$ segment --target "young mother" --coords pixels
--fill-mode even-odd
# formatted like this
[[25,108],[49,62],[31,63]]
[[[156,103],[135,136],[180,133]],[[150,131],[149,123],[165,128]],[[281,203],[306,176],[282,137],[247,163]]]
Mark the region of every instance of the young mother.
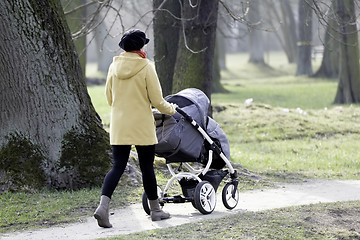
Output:
[[176,111],[176,105],[169,103],[163,99],[161,87],[154,67],[147,58],[143,48],[149,41],[144,32],[137,30],[132,30],[125,33],[118,45],[125,51],[118,56],[114,57],[112,63],[109,68],[105,90],[107,101],[111,108],[110,137],[110,143],[112,147],[114,161],[112,169],[107,174],[104,180],[100,204],[93,215],[97,220],[100,227],[108,228],[112,227],[109,221],[109,203],[112,195],[128,162],[131,146],[135,145],[138,155],[140,168],[142,172],[143,186],[149,200],[152,221],[160,220],[169,218],[170,214],[161,210],[159,205],[157,193],[157,184],[153,165],[155,153],[155,145],[157,141],[153,116],[151,106],[155,107],[161,112],[172,116]]

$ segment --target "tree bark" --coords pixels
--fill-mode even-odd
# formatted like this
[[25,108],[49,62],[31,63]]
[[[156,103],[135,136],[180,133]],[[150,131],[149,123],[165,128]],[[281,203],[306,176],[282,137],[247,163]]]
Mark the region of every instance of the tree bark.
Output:
[[173,92],[177,92],[185,88],[189,88],[191,87],[200,89],[211,99],[213,72],[213,66],[215,46],[216,36],[216,31],[219,0],[215,0],[213,1],[199,1],[196,6],[190,6],[190,1],[183,1],[182,13],[183,23],[183,33],[180,38],[173,81]]
[[[36,163],[45,176],[46,182],[41,182],[44,187],[60,189],[64,188],[71,189],[100,184],[106,171],[110,165],[108,135],[102,128],[101,121],[95,111],[88,94],[78,57],[59,0],[38,1],[34,0],[5,0],[0,2],[0,72],[0,130],[0,175],[5,182],[12,183],[11,177],[16,174],[31,174],[28,169],[17,166],[17,173],[9,161],[9,157],[19,159],[23,164],[28,160],[23,156],[24,144],[17,146],[21,151],[9,151],[11,143],[25,142],[40,151],[42,158],[38,158]],[[23,187],[27,189],[27,182],[24,178]]]
[[280,4],[282,16],[283,16],[284,22],[282,29],[285,44],[285,51],[287,55],[288,61],[289,63],[293,63],[296,62],[297,58],[297,48],[296,44],[297,42],[296,25],[293,11],[290,4],[288,0],[281,0]]
[[312,9],[310,5],[312,1],[299,0],[299,34],[298,51],[298,55],[297,68],[296,75],[311,75],[312,73],[311,57],[312,41]]
[[[274,29],[276,29],[278,24],[281,23],[280,28],[281,31],[274,31],[275,35],[277,38],[287,57],[289,63],[294,63],[297,59],[297,42],[296,25],[294,16],[293,11],[290,4],[288,0],[282,0],[280,1],[276,0],[271,1],[265,1],[266,7],[269,10],[266,12],[271,13],[267,17],[265,21],[271,24]],[[275,19],[275,25],[274,22],[274,17]]]
[[260,4],[259,0],[252,0],[250,3],[249,12],[248,14],[249,18],[249,22],[253,25],[250,29],[249,36],[249,52],[250,56],[249,61],[250,63],[259,64],[265,64],[264,57],[264,45],[263,36],[261,30],[259,30],[261,23]]
[[359,55],[359,49],[358,36],[356,24],[356,20],[355,9],[353,0],[335,0],[335,9],[340,28],[341,39],[340,48],[340,65],[339,82],[336,96],[334,102],[338,104],[353,103],[360,103],[360,78]]
[[[217,30],[216,45],[216,46],[218,53],[218,62],[220,70],[227,70],[226,61],[226,57],[227,51],[226,46],[227,44],[227,40],[220,31]],[[220,25],[219,27],[221,27]],[[219,29],[218,27],[217,29]]]
[[[339,75],[339,71],[340,61],[339,63],[340,55],[340,44],[341,38],[339,34],[339,30],[337,21],[335,20],[335,16],[333,12],[329,14],[328,23],[325,34],[324,45],[324,49],[322,61],[321,65],[317,72],[312,77],[331,78],[337,78]],[[334,8],[332,4],[330,11]]]
[[221,83],[221,65],[220,56],[222,56],[224,54],[221,52],[225,50],[220,47],[221,41],[220,43],[219,33],[217,33],[216,45],[215,49],[214,60],[213,72],[212,89],[212,93],[228,93],[228,92]]
[[118,46],[118,42],[120,41],[115,41],[117,40],[111,38],[107,38],[108,33],[109,35],[108,28],[109,28],[106,23],[103,19],[102,13],[100,12],[97,17],[97,20],[102,22],[96,28],[94,32],[94,42],[96,47],[95,52],[96,50],[96,55],[97,69],[98,71],[106,73],[108,71],[109,67],[112,62],[114,55],[111,51],[106,48],[112,49],[116,49]]
[[[172,87],[174,71],[176,59],[177,50],[179,41],[181,21],[177,20],[181,18],[181,10],[180,5],[178,1],[168,1],[163,4],[164,0],[153,0],[153,7],[155,11],[153,22],[154,36],[154,57],[156,69],[162,88],[163,94],[164,96],[168,95],[172,93]],[[157,10],[160,5],[161,9]]]

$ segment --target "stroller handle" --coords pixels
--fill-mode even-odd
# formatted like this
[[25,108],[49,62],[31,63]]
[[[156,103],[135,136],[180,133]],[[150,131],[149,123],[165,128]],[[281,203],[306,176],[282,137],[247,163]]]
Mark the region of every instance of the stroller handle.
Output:
[[194,119],[190,116],[188,114],[178,107],[177,106],[175,110],[184,117],[187,121],[191,123],[193,120]]

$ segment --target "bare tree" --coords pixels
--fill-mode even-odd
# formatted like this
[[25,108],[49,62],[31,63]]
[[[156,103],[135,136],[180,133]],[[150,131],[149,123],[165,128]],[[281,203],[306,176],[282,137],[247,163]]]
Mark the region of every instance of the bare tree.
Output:
[[212,89],[213,67],[216,33],[219,0],[215,0],[213,1],[197,1],[194,6],[191,1],[182,1],[182,32],[179,43],[173,81],[173,92],[176,92],[185,88],[192,87],[200,89],[210,98]]
[[307,2],[307,0],[299,0],[299,34],[298,51],[298,55],[297,68],[296,75],[311,75],[312,73],[311,57],[312,41],[312,1]]
[[323,43],[324,45],[324,49],[322,61],[321,65],[317,72],[313,76],[313,77],[336,78],[339,76],[339,71],[340,61],[339,63],[340,55],[340,37],[338,25],[338,22],[334,13],[334,7],[333,5],[326,11],[328,12],[327,19],[327,25],[325,34],[325,38]]
[[178,46],[180,34],[181,21],[181,10],[179,1],[175,1],[153,0],[154,12],[154,18],[153,22],[154,34],[154,53],[155,51],[154,59],[156,63],[156,69],[162,86],[163,94],[168,95],[172,93],[173,78]]
[[[84,24],[84,22],[86,18],[86,8],[84,7],[80,7],[78,6],[83,6],[86,2],[86,0],[75,1],[71,0],[61,0],[61,4],[65,7],[64,11],[66,12],[68,8],[69,9],[74,10],[72,9],[77,9],[78,10],[68,12],[65,16],[70,29],[72,32],[76,32],[80,30],[80,29]],[[87,43],[86,42],[86,35],[84,35],[76,39],[74,39],[75,46],[78,53],[81,66],[83,71],[83,75],[85,76],[86,70],[86,51],[82,51],[86,48]]]
[[360,77],[359,54],[359,48],[357,28],[356,21],[355,9],[355,5],[353,0],[334,0],[335,13],[338,20],[340,31],[341,36],[340,53],[340,65],[339,82],[337,91],[334,103],[340,103],[338,104],[349,103],[360,103]]
[[217,30],[217,35],[216,42],[214,58],[213,65],[214,63],[213,70],[212,91],[212,93],[226,93],[228,92],[221,83],[221,69],[227,68],[225,66],[225,54],[224,50],[225,46],[224,47],[224,42],[221,42],[222,38],[218,31]]
[[250,56],[249,61],[250,63],[261,64],[265,64],[264,57],[264,47],[263,34],[261,29],[262,23],[262,19],[260,11],[260,0],[252,0],[250,3],[249,9],[248,20],[251,25],[249,28],[249,52]]
[[100,119],[94,109],[88,94],[81,68],[71,37],[60,2],[56,0],[37,1],[23,0],[5,0],[0,2],[0,74],[0,130],[0,169],[1,183],[5,183],[4,188],[28,188],[44,186],[51,188],[76,188],[98,184],[102,182],[104,174],[110,165],[110,159],[107,153],[109,149],[108,134],[103,130]]
[[284,51],[287,57],[289,63],[293,63],[297,61],[297,41],[296,24],[294,12],[291,5],[291,1],[287,0],[280,0],[282,1],[274,0],[263,1],[269,14],[265,16],[267,21],[271,26],[276,37]]
[[293,63],[296,62],[297,58],[297,54],[298,54],[296,45],[297,41],[296,24],[294,13],[289,1],[285,0],[281,0],[280,4],[281,6],[281,12],[283,17],[284,23],[282,30],[285,44],[284,48],[288,58],[289,63]]

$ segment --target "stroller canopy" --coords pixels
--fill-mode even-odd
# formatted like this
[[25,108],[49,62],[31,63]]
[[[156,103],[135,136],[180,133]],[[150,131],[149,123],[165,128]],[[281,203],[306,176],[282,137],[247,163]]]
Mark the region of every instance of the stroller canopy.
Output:
[[[168,163],[173,162],[196,162],[206,163],[207,161],[206,156],[209,146],[202,135],[178,113],[177,113],[172,116],[165,115],[158,112],[154,112],[154,116],[156,123],[156,130],[158,141],[159,142],[155,147],[155,151],[157,155],[165,158]],[[212,139],[218,144],[225,156],[229,159],[230,155],[230,149],[228,140],[225,134],[217,123],[208,116],[208,110],[210,106],[210,102],[208,98],[201,90],[193,88],[185,89],[176,94],[168,96],[165,99],[169,102],[177,104],[180,108],[194,119],[199,126],[203,128]],[[220,157],[217,161],[221,161],[219,166],[223,166],[223,162]]]
[[[165,97],[166,100],[172,103],[175,103],[182,109],[187,113],[194,118],[194,119],[199,125],[205,129],[207,124],[208,111],[210,106],[210,101],[203,91],[193,88],[189,88],[181,91],[176,94]],[[192,105],[196,107],[186,108]]]

